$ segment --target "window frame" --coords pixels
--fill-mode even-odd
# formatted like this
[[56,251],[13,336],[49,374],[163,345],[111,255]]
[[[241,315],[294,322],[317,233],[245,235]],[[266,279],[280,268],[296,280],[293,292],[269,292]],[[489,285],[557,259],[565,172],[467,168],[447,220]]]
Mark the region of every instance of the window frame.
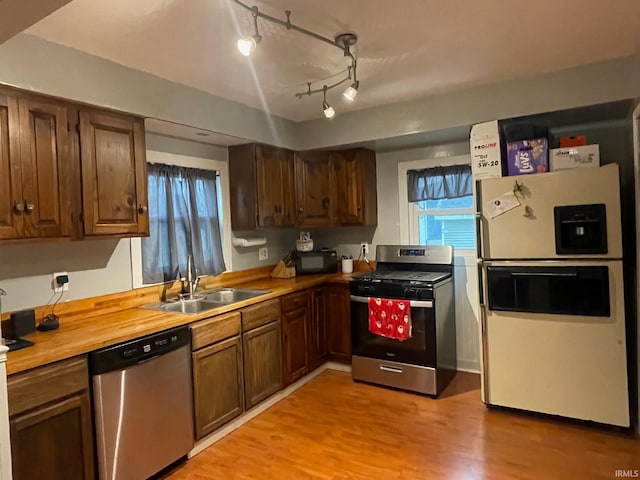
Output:
[[[425,210],[420,210],[416,204],[408,202],[408,196],[407,173],[410,170],[418,170],[426,168],[433,168],[439,166],[466,165],[470,165],[471,161],[470,155],[460,155],[456,156],[435,158],[402,162],[398,162],[398,182],[400,233],[400,239],[402,244],[417,244],[419,239],[418,224],[419,217],[423,215],[429,216],[438,215],[475,214],[475,201],[473,206],[469,209],[459,209],[429,210],[427,215]],[[467,259],[473,259],[477,258],[477,248],[471,249],[455,249],[455,256]],[[473,195],[475,199],[475,181],[473,187]]]
[[[228,165],[228,161],[181,155],[151,150],[147,150],[146,159],[148,163],[159,163],[171,165],[217,171],[220,178],[221,191],[218,195],[218,201],[222,200],[222,244],[226,271],[232,271],[232,240]],[[132,280],[133,288],[138,288],[162,284],[164,282],[156,283],[143,283],[142,268],[142,240],[139,236],[131,239],[130,247],[131,251]]]

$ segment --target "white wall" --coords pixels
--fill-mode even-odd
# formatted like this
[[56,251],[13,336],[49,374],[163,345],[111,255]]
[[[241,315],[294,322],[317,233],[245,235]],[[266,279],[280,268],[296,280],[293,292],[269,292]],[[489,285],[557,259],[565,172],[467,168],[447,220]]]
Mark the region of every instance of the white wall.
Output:
[[52,273],[65,271],[69,273],[69,291],[65,293],[62,301],[76,299],[128,290],[132,288],[129,239],[115,240],[90,240],[78,242],[31,243],[25,244],[0,244],[0,287],[7,291],[7,296],[3,298],[3,311],[12,311],[46,304],[52,295]]

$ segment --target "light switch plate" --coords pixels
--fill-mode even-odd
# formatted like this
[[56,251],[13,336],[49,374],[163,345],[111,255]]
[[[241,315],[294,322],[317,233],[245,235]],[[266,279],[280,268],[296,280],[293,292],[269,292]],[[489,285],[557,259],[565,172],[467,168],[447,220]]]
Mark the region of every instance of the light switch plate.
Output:
[[259,261],[264,261],[268,259],[268,249],[267,247],[263,247],[259,249]]

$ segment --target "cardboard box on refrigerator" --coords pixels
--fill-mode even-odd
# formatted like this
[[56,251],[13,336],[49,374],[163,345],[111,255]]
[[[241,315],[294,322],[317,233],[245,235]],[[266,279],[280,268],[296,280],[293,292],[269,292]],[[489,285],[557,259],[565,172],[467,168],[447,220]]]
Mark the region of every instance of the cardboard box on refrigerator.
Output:
[[550,170],[554,171],[577,168],[600,167],[599,148],[597,143],[592,145],[579,146],[564,148],[550,149]]
[[497,120],[473,125],[470,134],[470,144],[472,172],[474,179],[502,177],[502,165],[499,128]]

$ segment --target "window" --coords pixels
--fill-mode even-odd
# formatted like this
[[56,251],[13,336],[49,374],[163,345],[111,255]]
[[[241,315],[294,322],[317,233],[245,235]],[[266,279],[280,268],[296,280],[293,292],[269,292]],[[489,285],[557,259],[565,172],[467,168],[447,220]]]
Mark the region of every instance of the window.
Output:
[[401,237],[402,243],[426,245],[452,245],[461,257],[475,254],[476,240],[473,192],[473,183],[468,156],[441,159],[405,162],[398,165],[399,182]]
[[225,270],[222,246],[222,213],[220,207],[220,179],[217,171],[162,164],[150,164],[148,181],[150,236],[142,240],[142,281],[146,284],[173,280],[186,274],[187,257],[192,254],[197,274],[214,275]]
[[463,249],[475,249],[476,243],[473,207],[473,195],[453,199],[425,200],[411,204],[413,216],[412,223],[416,231],[415,234],[417,243],[421,245],[452,245],[456,250]]

